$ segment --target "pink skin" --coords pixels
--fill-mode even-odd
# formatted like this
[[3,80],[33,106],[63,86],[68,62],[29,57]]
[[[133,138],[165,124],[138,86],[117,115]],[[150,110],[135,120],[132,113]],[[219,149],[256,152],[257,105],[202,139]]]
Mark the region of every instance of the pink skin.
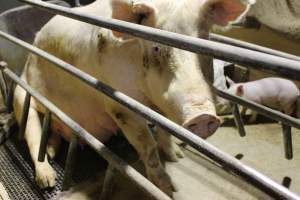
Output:
[[288,115],[292,115],[295,109],[296,102],[300,95],[299,90],[295,84],[291,81],[286,79],[278,78],[266,78],[258,80],[245,83],[235,83],[227,77],[228,84],[229,83],[231,87],[227,90],[231,93],[243,97],[247,99],[266,106],[282,111]]

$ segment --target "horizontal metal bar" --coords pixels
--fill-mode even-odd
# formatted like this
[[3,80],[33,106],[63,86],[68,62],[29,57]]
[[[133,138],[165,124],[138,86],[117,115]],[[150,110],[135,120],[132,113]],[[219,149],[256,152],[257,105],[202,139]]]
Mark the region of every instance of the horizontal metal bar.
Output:
[[213,41],[219,42],[231,45],[256,51],[269,54],[271,55],[278,56],[284,58],[291,59],[296,61],[300,61],[300,57],[290,54],[284,52],[261,46],[243,41],[231,38],[216,34],[211,33],[209,36],[209,39]]
[[95,138],[95,137],[90,134],[78,124],[59,109],[52,103],[39,93],[35,91],[27,84],[22,80],[14,73],[9,69],[7,68],[2,71],[15,82],[19,85],[47,108],[51,112],[57,116],[60,120],[72,129],[77,136],[81,138],[92,148],[100,155],[104,158],[118,170],[122,174],[127,177],[138,187],[148,195],[153,198],[159,200],[170,200],[172,199],[161,191],[152,183],[143,176],[132,167],[125,162],[111,151],[102,143]]
[[[176,137],[187,143],[206,156],[230,170],[263,191],[276,198],[280,197],[286,199],[300,199],[299,197],[282,186],[237,160],[233,157],[223,152],[199,137],[163,116],[154,111],[135,100],[103,83],[90,75],[44,51],[18,39],[0,31],[0,37],[3,37],[27,49],[33,53],[42,57],[68,73],[73,75],[97,90],[102,92],[116,101],[142,116],[143,117],[161,127]],[[6,68],[5,72],[7,72]]]
[[287,125],[300,129],[300,120],[292,117],[283,113],[279,111],[277,111],[262,105],[237,96],[231,94],[225,91],[220,91],[222,90],[215,89],[215,93],[221,97],[222,97],[231,101],[237,104],[244,106],[253,110],[261,114],[277,121],[279,121]]
[[80,11],[51,4],[42,1],[22,0],[18,0],[20,1],[56,14],[58,14],[82,21],[91,24],[136,36],[145,39],[186,50],[197,53],[213,56],[219,59],[247,66],[250,66],[255,69],[272,71],[278,74],[292,79],[296,79],[300,80],[300,62],[259,52],[225,44],[215,42],[203,39],[197,38],[175,33],[143,26],[118,20],[91,15]]

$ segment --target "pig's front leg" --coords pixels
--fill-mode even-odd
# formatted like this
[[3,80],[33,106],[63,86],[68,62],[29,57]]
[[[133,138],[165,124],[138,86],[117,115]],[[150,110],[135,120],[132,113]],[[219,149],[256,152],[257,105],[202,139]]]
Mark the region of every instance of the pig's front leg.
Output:
[[158,127],[157,132],[157,138],[159,149],[163,152],[164,156],[167,161],[177,162],[179,158],[183,158],[184,156],[184,154],[178,145],[175,143],[170,134],[161,128]]
[[257,112],[256,112],[252,110],[251,111],[251,116],[249,120],[249,123],[254,123],[256,121],[257,117]]
[[115,106],[112,110],[110,105],[108,109],[106,105],[107,111],[122,130],[125,135],[130,143],[134,146],[138,153],[145,166],[146,171],[148,178],[164,192],[168,195],[172,196],[174,189],[171,179],[165,170],[160,160],[158,152],[157,144],[152,135],[148,132],[146,120],[140,117],[128,110],[119,106]]

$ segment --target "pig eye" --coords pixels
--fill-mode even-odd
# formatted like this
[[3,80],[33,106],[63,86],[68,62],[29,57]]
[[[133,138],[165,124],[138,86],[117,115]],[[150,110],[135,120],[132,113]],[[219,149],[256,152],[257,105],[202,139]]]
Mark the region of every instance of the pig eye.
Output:
[[155,52],[159,52],[160,51],[160,47],[156,46],[154,47],[153,48],[154,53]]

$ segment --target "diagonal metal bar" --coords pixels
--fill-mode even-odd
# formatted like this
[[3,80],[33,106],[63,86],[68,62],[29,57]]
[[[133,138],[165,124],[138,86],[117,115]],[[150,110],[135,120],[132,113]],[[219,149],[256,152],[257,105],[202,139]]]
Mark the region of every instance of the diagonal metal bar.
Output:
[[[116,101],[142,116],[146,119],[158,125],[176,137],[187,143],[214,161],[230,170],[263,191],[274,197],[283,197],[286,199],[300,199],[299,197],[285,188],[263,175],[232,157],[216,148],[194,134],[147,107],[133,99],[122,93],[101,82],[95,78],[73,66],[44,51],[11,36],[0,31],[0,35],[9,40],[27,49],[33,53],[40,56],[69,73],[75,76],[92,87],[102,92]],[[286,120],[286,118],[282,117],[288,124],[292,121],[293,122],[294,118]],[[296,120],[295,127],[300,127],[300,122]],[[249,103],[256,111],[256,106],[262,108],[258,104],[255,106]],[[276,119],[281,113],[276,114],[273,113]],[[228,94],[230,98],[237,98]],[[6,74],[9,69],[5,69]],[[243,98],[241,102],[245,101]]]
[[293,79],[297,79],[300,80],[300,62],[293,60],[271,55],[266,53],[259,52],[238,47],[198,38],[188,36],[166,31],[143,26],[114,19],[94,16],[81,11],[50,4],[42,1],[22,0],[18,0],[20,1],[42,9],[46,11],[72,18],[91,24],[117,31],[125,33],[148,40],[175,47],[197,53],[201,53],[207,55],[226,61],[247,66],[250,66],[255,69],[272,71],[283,76]]
[[232,103],[232,111],[234,116],[234,120],[236,125],[238,129],[238,131],[241,137],[242,137],[246,136],[246,132],[244,126],[244,125],[241,114],[239,111],[238,105],[234,103]]

